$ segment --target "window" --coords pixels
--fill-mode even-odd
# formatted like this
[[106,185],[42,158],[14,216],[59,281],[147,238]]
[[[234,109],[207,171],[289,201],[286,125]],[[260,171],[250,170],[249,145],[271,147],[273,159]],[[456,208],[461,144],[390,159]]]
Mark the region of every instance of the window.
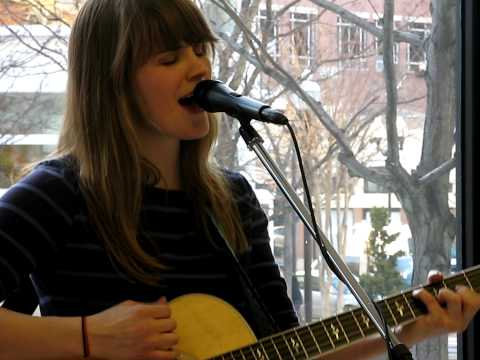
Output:
[[[419,72],[426,70],[426,53],[422,46],[415,46],[410,44],[408,46],[407,55],[408,71]],[[418,35],[423,39],[426,38],[430,28],[430,24],[424,23],[411,23],[408,27],[410,31]]]
[[54,150],[55,145],[36,145],[28,144],[28,136],[19,141],[23,144],[7,145],[2,145],[0,148],[0,191],[9,187],[14,183],[21,172],[24,165],[41,160]]
[[341,17],[337,17],[337,44],[338,54],[344,64],[347,59],[360,59],[360,63],[362,67],[365,66],[365,53],[367,49],[367,34],[364,30],[353,24],[348,22],[344,22]]
[[279,45],[278,38],[279,30],[278,32],[279,26],[277,19],[276,21],[277,12],[272,10],[272,17],[269,21],[267,18],[267,10],[260,10],[258,17],[259,28],[261,32],[260,37],[265,33],[265,39],[262,39],[266,48],[267,52],[275,59],[279,59]]
[[298,62],[299,65],[304,66],[310,66],[312,62],[315,50],[314,47],[314,25],[312,21],[312,14],[299,12],[290,12],[290,22],[292,34],[291,41],[292,41],[291,52],[291,58],[293,63]]
[[[375,38],[375,43],[374,43],[376,54],[376,61],[375,65],[378,72],[383,71],[383,42],[380,38]],[[395,42],[393,45],[393,58],[394,64],[398,64],[399,62],[399,54],[400,48],[399,43]],[[375,21],[375,26],[379,28],[383,28],[383,21],[384,20],[380,19]]]

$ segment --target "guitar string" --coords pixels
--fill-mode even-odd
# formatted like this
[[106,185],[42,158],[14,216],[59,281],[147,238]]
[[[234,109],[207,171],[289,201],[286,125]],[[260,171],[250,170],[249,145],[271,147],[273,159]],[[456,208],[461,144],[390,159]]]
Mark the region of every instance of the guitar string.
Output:
[[[359,331],[349,337],[342,334],[342,340],[332,342],[327,339],[327,335],[319,323],[314,323],[306,326],[290,330],[284,333],[287,339],[291,339],[295,336],[304,350],[302,356],[309,356],[324,353],[346,344],[350,341],[354,341],[364,337]],[[480,272],[476,271],[471,271],[471,275],[463,272],[453,277],[445,279],[442,283],[428,285],[423,288],[432,293],[445,286],[452,289],[457,285],[472,286],[476,292],[480,283]],[[402,304],[407,303],[414,311],[413,317],[424,314],[417,305],[419,301],[412,297],[411,291],[409,292],[385,298],[379,302],[379,306],[383,306],[382,312],[386,314],[387,322],[392,323],[394,319],[386,310],[387,306],[391,307],[388,302],[394,302],[400,300]],[[322,321],[322,323],[330,325],[337,322],[342,324],[346,331],[351,334],[359,328],[354,318],[356,312],[360,315],[365,312],[360,308],[341,314],[337,315],[339,321],[335,321],[335,317],[331,317]],[[280,342],[274,340],[280,337],[275,335],[268,339],[274,343],[278,350],[284,352],[287,350],[293,353],[285,339]],[[262,347],[267,358],[270,358],[272,349],[267,350],[265,338],[257,343]],[[307,326],[315,336],[325,341],[318,343],[318,338],[313,339],[309,331],[307,333]],[[397,313],[400,324],[404,321],[404,317]],[[246,357],[241,348],[234,351],[239,353]],[[308,334],[309,339],[307,344],[305,334]],[[421,311],[419,315],[415,314],[415,310]],[[292,346],[298,341],[294,340]],[[338,334],[340,334],[340,328],[338,328]],[[256,359],[254,354],[252,359]],[[368,331],[369,327],[364,328]],[[304,335],[300,334],[303,330]],[[407,319],[411,317],[406,315]]]
[[[416,305],[419,302],[409,293],[405,293],[384,299],[379,305],[383,307],[383,311],[387,316],[388,321],[393,324],[396,320],[400,323],[411,319],[411,317],[406,310],[404,315],[398,313],[398,308],[393,307],[392,312],[398,314],[396,318],[386,311],[387,306],[391,307],[390,303],[400,301],[402,306],[406,298],[409,304],[409,308],[420,310]],[[344,318],[339,321],[351,336],[347,336],[343,335],[342,341],[338,341],[343,345],[345,342],[354,341],[364,337],[361,333],[358,325],[353,317],[355,316],[355,312],[361,313],[363,309],[357,309],[346,313],[338,315],[338,317]],[[472,275],[464,274],[460,274],[454,277],[445,279],[444,282],[439,285],[432,284],[425,287],[427,291],[434,292],[433,288],[440,288],[445,286],[449,288],[453,288],[457,285],[469,286],[469,281],[476,290],[474,284],[479,283],[480,274],[475,273]],[[317,349],[317,345],[310,341],[310,344],[307,343],[306,352],[316,352],[322,349]],[[332,348],[330,341],[326,341],[323,347]],[[425,313],[422,310],[418,315],[415,312],[411,314],[414,318]],[[330,318],[323,321],[331,320],[334,324],[334,318]],[[318,347],[322,348],[322,344],[318,344]],[[349,316],[352,320],[346,320]],[[317,330],[321,330],[320,326]],[[314,331],[314,336],[317,331]],[[357,332],[352,334],[352,331]],[[310,326],[312,329],[314,326]]]

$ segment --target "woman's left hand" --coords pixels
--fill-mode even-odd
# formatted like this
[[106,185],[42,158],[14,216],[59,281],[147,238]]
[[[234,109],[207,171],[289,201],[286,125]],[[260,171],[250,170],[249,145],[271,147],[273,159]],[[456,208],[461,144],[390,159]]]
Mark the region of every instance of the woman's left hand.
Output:
[[[399,339],[408,346],[410,346],[427,338],[447,333],[456,332],[463,332],[467,327],[473,317],[480,308],[480,295],[469,288],[464,286],[458,286],[455,291],[447,288],[440,289],[436,297],[423,289],[414,291],[412,295],[422,301],[426,306],[428,311],[427,315],[421,317],[417,320],[402,327],[399,333]],[[436,271],[431,271],[428,276],[428,284],[443,281],[443,275]]]

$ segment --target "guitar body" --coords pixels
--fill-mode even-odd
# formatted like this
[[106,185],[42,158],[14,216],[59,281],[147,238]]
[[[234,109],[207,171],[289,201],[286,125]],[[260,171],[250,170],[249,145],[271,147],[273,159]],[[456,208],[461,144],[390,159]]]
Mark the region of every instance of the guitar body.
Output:
[[169,304],[172,311],[172,317],[177,321],[177,327],[176,332],[179,337],[179,342],[177,348],[182,354],[179,359],[206,359],[256,342],[257,340],[252,330],[239,312],[228,303],[216,297],[204,294],[188,294],[174,299]]

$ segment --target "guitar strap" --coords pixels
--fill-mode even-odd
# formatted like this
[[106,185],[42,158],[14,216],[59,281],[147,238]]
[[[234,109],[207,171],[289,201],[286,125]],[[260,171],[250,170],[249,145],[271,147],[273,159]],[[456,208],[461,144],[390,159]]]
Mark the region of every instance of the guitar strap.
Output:
[[231,259],[234,266],[233,266],[245,294],[245,299],[249,308],[252,313],[249,317],[249,322],[253,322],[252,327],[254,327],[257,338],[263,338],[274,334],[280,332],[280,329],[256,289],[249,276],[241,264],[226,237],[222,227],[216,220],[212,213],[208,211],[209,217],[219,236],[223,240],[222,244]]

